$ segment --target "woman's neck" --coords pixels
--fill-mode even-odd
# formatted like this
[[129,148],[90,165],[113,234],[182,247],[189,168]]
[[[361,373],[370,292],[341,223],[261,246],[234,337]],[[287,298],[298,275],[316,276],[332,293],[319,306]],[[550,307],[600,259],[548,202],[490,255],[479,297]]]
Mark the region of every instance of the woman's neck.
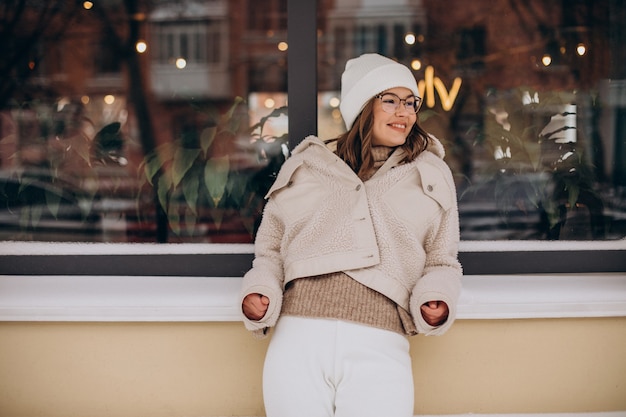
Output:
[[376,172],[386,161],[395,149],[395,147],[381,146],[375,146],[371,148],[371,151],[374,163],[371,169],[369,170],[361,176],[361,180],[365,181],[371,178]]

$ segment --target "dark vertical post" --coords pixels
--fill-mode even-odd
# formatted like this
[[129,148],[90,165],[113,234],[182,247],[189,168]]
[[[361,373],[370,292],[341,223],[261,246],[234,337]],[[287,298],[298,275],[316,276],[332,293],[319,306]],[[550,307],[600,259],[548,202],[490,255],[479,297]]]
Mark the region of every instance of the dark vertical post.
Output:
[[626,108],[620,107],[616,105],[614,109],[615,115],[615,128],[614,132],[615,134],[614,155],[613,182],[614,186],[626,186]]
[[288,111],[289,145],[291,150],[308,135],[317,134],[317,24],[317,0],[288,0],[288,99]]
[[[609,32],[609,47],[611,58],[610,77],[615,80],[622,80],[626,79],[626,69],[624,66],[624,59],[626,59],[626,53],[623,46],[626,41],[626,29],[623,23],[626,16],[626,0],[611,0],[609,3],[609,16],[610,21]],[[611,105],[615,118],[614,133],[615,141],[614,146],[613,173],[613,183],[616,187],[626,185],[626,122],[623,117],[626,117],[626,108],[623,106],[624,94],[622,89],[615,97],[617,97]]]

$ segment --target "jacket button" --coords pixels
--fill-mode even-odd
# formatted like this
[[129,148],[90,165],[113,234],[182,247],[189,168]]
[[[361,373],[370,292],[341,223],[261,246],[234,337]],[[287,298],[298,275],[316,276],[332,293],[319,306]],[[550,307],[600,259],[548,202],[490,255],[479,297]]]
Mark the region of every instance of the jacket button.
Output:
[[361,184],[360,184],[356,186],[356,191],[359,191],[361,188]]
[[427,188],[428,191],[431,192],[433,191],[434,187],[432,185],[428,185]]

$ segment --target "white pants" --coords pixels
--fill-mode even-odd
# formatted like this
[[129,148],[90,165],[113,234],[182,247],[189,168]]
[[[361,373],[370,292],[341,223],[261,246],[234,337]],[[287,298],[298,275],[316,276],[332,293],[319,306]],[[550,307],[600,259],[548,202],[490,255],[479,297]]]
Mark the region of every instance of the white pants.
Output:
[[343,321],[285,316],[280,318],[271,339],[265,361],[263,380],[264,399],[267,417],[413,417],[414,389],[408,338],[394,332]]

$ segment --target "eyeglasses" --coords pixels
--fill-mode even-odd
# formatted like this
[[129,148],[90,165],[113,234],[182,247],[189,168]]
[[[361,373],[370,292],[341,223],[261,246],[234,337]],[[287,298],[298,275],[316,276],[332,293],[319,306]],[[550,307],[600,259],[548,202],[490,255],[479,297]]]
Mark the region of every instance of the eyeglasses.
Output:
[[421,97],[413,96],[402,99],[395,94],[391,93],[383,93],[374,97],[381,100],[382,108],[385,112],[392,114],[396,113],[401,103],[404,104],[405,110],[411,113],[417,113],[421,106],[422,101]]

